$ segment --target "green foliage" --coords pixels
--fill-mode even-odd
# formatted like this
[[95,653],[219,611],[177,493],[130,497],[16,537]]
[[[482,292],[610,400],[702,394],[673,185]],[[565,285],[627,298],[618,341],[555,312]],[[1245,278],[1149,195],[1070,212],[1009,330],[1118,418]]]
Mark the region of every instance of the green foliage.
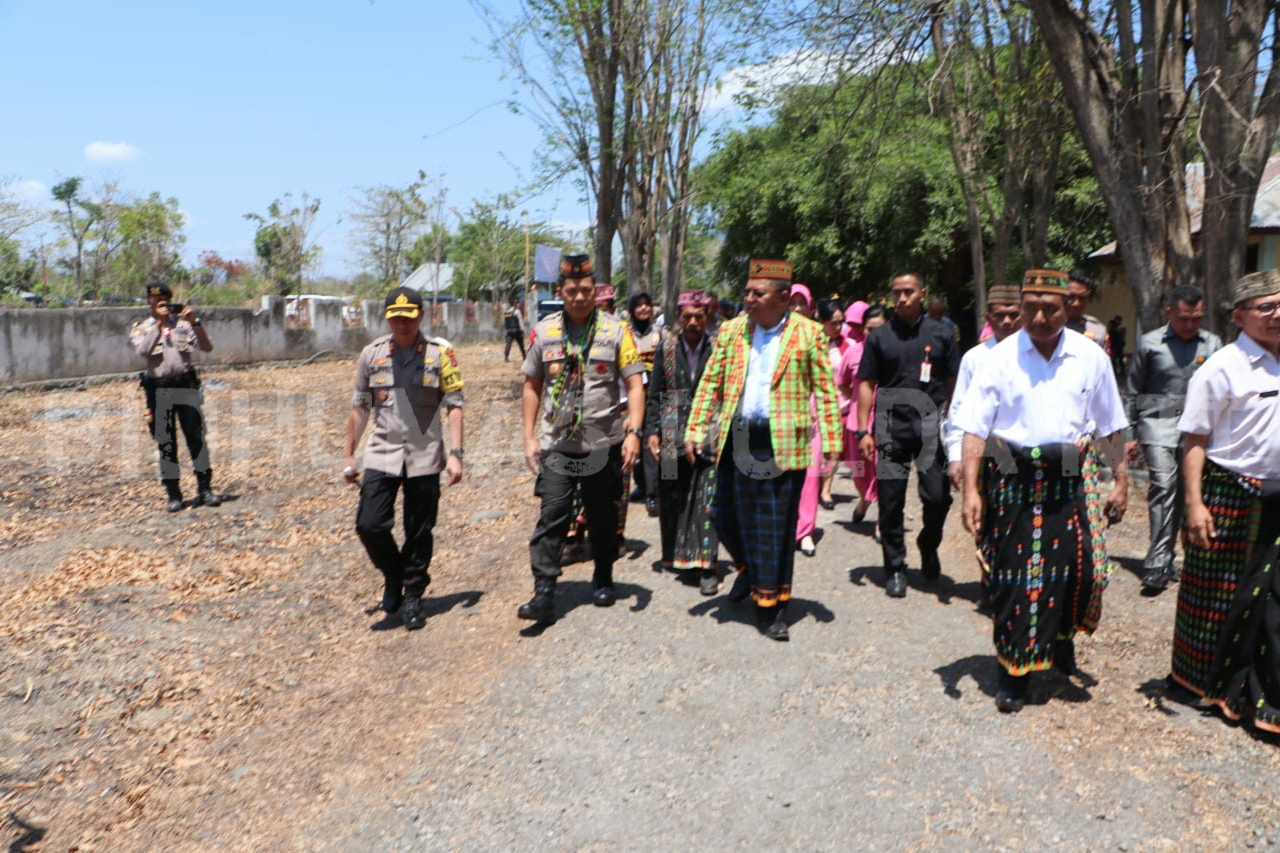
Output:
[[531,253],[533,245],[562,245],[564,238],[544,223],[531,223],[527,237],[525,223],[513,217],[513,204],[506,196],[500,196],[493,203],[474,202],[470,212],[460,220],[457,231],[449,239],[449,262],[454,265],[453,294],[474,298],[488,298],[490,294],[504,302],[512,292],[521,293],[526,276],[527,250]]
[[274,200],[268,207],[266,215],[247,213],[243,218],[257,223],[254,241],[255,250],[264,274],[274,285],[279,296],[286,296],[296,291],[300,292],[303,273],[318,260],[320,249],[311,239],[310,233],[321,204],[320,199],[311,199],[305,192],[296,204],[291,195],[287,193],[280,199]]
[[700,166],[694,180],[704,207],[704,225],[723,234],[718,270],[734,294],[745,277],[746,264],[751,257],[783,257],[795,264],[797,277],[817,293],[868,294],[902,265],[916,267],[927,275],[938,270],[955,252],[957,234],[964,232],[963,207],[942,123],[929,116],[927,99],[904,70],[889,70],[877,81],[855,79],[844,85],[796,88],[778,109],[771,124],[729,134],[718,151]]
[[30,291],[35,285],[37,266],[35,258],[29,255],[23,258],[20,244],[10,239],[0,239],[0,293],[8,293],[17,294],[23,291]]

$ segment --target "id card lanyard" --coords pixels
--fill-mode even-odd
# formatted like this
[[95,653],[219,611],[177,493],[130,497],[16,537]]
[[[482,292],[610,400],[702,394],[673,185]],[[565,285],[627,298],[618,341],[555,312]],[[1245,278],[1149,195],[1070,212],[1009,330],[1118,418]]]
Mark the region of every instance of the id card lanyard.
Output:
[[921,384],[928,384],[931,380],[931,375],[932,365],[930,359],[931,349],[931,345],[926,345],[924,349],[924,356],[922,360],[920,371],[920,376],[919,380]]

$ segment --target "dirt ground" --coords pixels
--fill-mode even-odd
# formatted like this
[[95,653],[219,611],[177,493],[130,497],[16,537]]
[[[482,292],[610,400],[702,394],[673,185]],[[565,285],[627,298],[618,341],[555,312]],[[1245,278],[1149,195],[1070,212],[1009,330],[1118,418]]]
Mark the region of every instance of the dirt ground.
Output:
[[590,606],[588,565],[570,567],[561,586],[559,623],[539,632],[514,617],[530,590],[526,548],[537,510],[519,448],[518,365],[503,363],[499,346],[460,349],[467,389],[466,479],[443,493],[426,629],[412,633],[372,612],[381,585],[352,530],[357,491],[339,478],[352,362],[206,372],[206,405],[220,506],[167,514],[141,418],[140,390],[125,381],[0,395],[0,837],[12,850],[431,849],[853,849],[1239,849],[1280,844],[1278,745],[1164,695],[1175,593],[1141,597],[1137,577],[1146,539],[1142,489],[1135,485],[1129,519],[1109,539],[1117,564],[1098,635],[1078,642],[1082,677],[1041,676],[1024,713],[1002,717],[993,708],[996,674],[989,622],[976,612],[977,567],[954,514],[937,589],[914,580],[906,600],[885,598],[871,521],[849,525],[853,486],[842,477],[836,511],[821,511],[818,556],[799,557],[791,643],[775,644],[757,633],[748,610],[656,572],[657,524],[633,504],[616,608]]

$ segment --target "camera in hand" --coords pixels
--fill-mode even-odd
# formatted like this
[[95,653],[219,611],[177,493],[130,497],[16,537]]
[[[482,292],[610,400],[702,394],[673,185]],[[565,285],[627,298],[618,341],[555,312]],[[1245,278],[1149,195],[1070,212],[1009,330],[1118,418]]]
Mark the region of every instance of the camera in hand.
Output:
[[167,304],[169,315],[176,317],[184,311],[186,306],[182,303],[175,303],[171,302]]

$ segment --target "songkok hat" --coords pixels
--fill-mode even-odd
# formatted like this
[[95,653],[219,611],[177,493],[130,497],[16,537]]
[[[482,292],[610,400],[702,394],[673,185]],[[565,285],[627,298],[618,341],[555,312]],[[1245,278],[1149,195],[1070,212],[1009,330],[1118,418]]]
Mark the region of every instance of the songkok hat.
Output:
[[423,300],[418,291],[412,288],[402,286],[391,290],[387,295],[384,303],[386,319],[401,317],[416,319],[422,315]]
[[789,284],[792,280],[793,266],[789,262],[778,260],[751,260],[748,269],[748,278],[755,279],[766,279],[784,281]]
[[597,305],[609,302],[616,299],[616,294],[614,286],[609,283],[597,283],[595,286],[594,301]]
[[699,290],[681,290],[678,296],[678,307],[702,307],[707,305],[707,300],[703,291]]
[[866,311],[870,308],[869,304],[862,300],[857,300],[849,305],[845,312],[845,321],[846,325],[858,325],[862,324]]
[[791,285],[790,294],[793,299],[798,295],[808,307],[812,308],[813,304],[813,299],[810,290],[806,285],[799,283],[795,283]]
[[1020,293],[1019,288],[1015,285],[1004,283],[991,285],[988,290],[987,301],[988,304],[1018,304],[1020,301]]
[[1233,305],[1238,306],[1244,302],[1257,297],[1273,295],[1280,292],[1280,270],[1272,269],[1245,275],[1237,282],[1233,291]]
[[163,282],[154,282],[147,285],[146,290],[146,298],[161,297],[168,299],[172,297],[172,291],[170,287]]
[[1026,270],[1020,293],[1041,293],[1061,295],[1065,297],[1069,291],[1069,280],[1067,274],[1061,271],[1040,269]]
[[580,279],[593,276],[593,266],[589,255],[583,254],[573,254],[562,257],[559,278],[561,282],[570,279]]

